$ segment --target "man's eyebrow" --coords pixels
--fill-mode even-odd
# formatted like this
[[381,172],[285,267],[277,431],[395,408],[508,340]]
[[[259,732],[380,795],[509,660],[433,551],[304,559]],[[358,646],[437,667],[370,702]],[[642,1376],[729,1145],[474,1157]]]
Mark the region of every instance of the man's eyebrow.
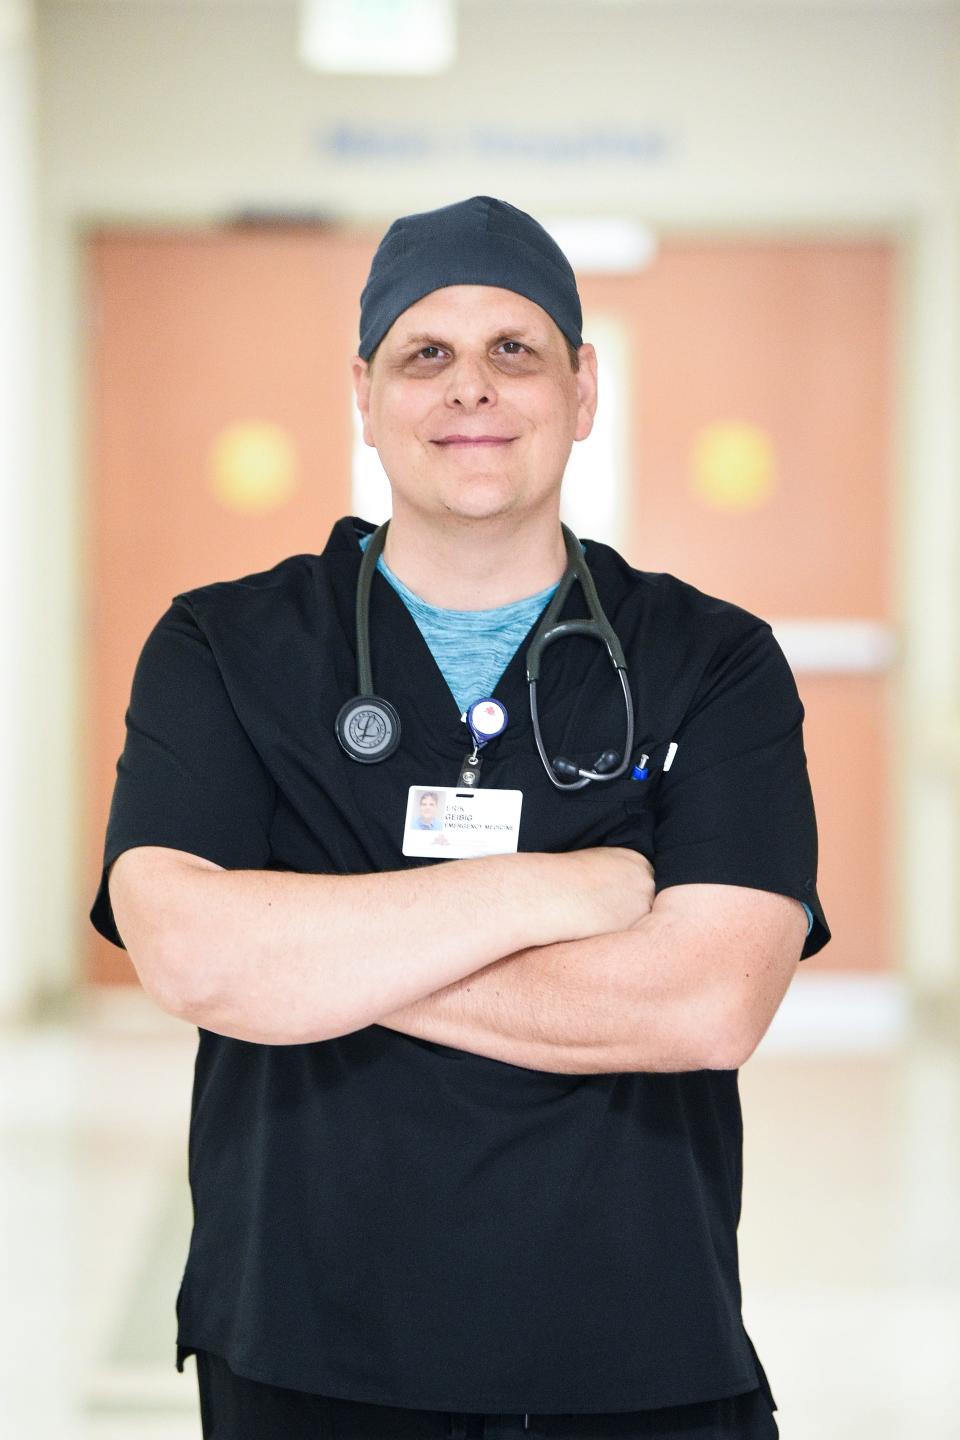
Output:
[[[517,327],[502,330],[491,339],[489,343],[498,344],[508,340],[529,341],[538,342],[540,338],[536,333],[530,331],[523,327]],[[451,342],[443,339],[436,334],[425,333],[410,334],[401,341],[401,348],[406,348],[413,345],[441,345],[447,348],[451,348]]]
[[401,342],[401,349],[411,345],[440,344],[439,338],[426,333],[408,335]]

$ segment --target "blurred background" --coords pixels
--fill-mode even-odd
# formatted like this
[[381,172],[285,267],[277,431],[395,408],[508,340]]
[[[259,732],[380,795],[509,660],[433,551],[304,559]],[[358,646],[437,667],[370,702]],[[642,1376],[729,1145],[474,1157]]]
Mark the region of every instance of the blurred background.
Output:
[[574,263],[601,375],[597,428],[570,459],[564,517],[580,534],[615,543],[639,568],[669,572],[769,619],[797,676],[820,833],[820,895],[835,938],[800,969],[768,1034],[741,1075],[745,1130],[741,1249],[745,1322],[772,1381],[783,1440],[960,1437],[960,408],[960,6],[950,0],[128,0],[0,0],[0,474],[7,520],[0,533],[4,881],[0,944],[0,1281],[8,1301],[0,1351],[0,1433],[61,1440],[199,1436],[193,1365],[174,1371],[174,1300],[190,1236],[185,1146],[196,1032],[146,1001],[127,958],[88,925],[133,667],[147,633],[178,590],[266,568],[288,554],[320,550],[339,515],[386,518],[389,493],[375,453],[360,444],[349,374],[363,281],[376,243],[393,217],[482,193],[506,199],[547,223]]

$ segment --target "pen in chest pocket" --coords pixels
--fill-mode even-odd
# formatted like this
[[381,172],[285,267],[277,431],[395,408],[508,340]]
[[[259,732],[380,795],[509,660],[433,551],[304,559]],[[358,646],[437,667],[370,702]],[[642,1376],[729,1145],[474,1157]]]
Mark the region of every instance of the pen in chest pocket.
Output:
[[[640,758],[639,763],[632,768],[631,779],[635,781],[643,781],[649,778],[650,771],[649,766],[649,754],[643,753]],[[672,740],[668,746],[662,769],[664,773],[668,772],[672,765],[678,749],[678,743]]]

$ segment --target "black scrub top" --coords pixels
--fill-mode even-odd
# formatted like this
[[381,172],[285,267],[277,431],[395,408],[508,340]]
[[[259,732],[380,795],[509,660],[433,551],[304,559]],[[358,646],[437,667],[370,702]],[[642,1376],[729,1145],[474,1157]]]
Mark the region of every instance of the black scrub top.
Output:
[[[742,1129],[736,1070],[568,1075],[535,1071],[371,1025],[334,1039],[287,1046],[251,1043],[200,1029],[188,1146],[195,1223],[178,1299],[178,1368],[196,1347],[215,1352],[252,1380],[373,1404],[477,1412],[585,1413],[656,1408],[712,1400],[768,1385],[742,1321],[736,1232],[741,1207]],[[356,764],[341,751],[333,730],[338,709],[357,689],[353,615],[361,536],[374,527],[351,516],[336,523],[323,553],[291,556],[267,571],[178,594],[148,636],[136,667],[92,923],[120,946],[104,876],[127,848],[154,844],[191,852],[229,868],[355,875],[433,863],[400,854],[408,786],[455,784],[466,743],[457,705],[403,600],[378,573],[370,595],[374,686],[400,711],[401,746],[381,765]],[[562,794],[549,783],[533,745],[521,645],[494,691],[511,716],[507,731],[486,749],[481,783],[523,791],[520,850],[559,852],[607,843],[637,847],[654,863],[657,890],[687,882],[729,883],[782,893],[808,903],[815,918],[802,957],[815,954],[831,938],[816,891],[817,837],[795,680],[767,622],[664,573],[638,572],[607,545],[585,541],[585,557],[627,656],[637,717],[636,753],[649,753],[649,774]],[[547,751],[587,764],[623,737],[623,696],[603,645],[576,635],[549,648],[538,696]],[[579,587],[572,588],[563,618],[587,613]],[[671,770],[661,770],[670,741],[679,744]]]

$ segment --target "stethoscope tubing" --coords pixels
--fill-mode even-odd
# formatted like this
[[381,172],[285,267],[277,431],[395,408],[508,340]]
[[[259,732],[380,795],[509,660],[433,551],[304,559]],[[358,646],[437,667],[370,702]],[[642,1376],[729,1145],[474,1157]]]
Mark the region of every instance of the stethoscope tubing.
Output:
[[[567,556],[567,568],[543,616],[527,652],[526,665],[532,726],[537,750],[551,783],[560,790],[577,790],[594,781],[615,780],[625,773],[630,764],[634,741],[634,709],[627,676],[627,665],[622,646],[601,605],[594,581],[584,559],[579,541],[566,525],[561,525]],[[625,705],[626,729],[623,756],[617,767],[607,771],[578,769],[578,779],[565,781],[559,778],[544,746],[539,717],[537,690],[543,651],[556,640],[574,635],[594,637],[603,643],[620,680]],[[355,609],[358,692],[359,697],[377,698],[373,687],[369,615],[371,589],[378,560],[383,550],[390,521],[386,521],[373,532],[363,552],[357,580]],[[581,584],[590,618],[559,621],[559,615],[575,581]]]
[[633,704],[625,669],[617,665],[616,670],[621,683],[625,703],[626,727],[624,756],[619,765],[608,772],[600,773],[594,770],[579,769],[580,778],[574,781],[562,781],[557,775],[545,749],[540,726],[536,691],[538,681],[531,681],[529,685],[531,720],[536,746],[548,777],[556,788],[564,790],[582,789],[592,781],[605,781],[617,779],[624,774],[630,764],[634,740],[634,717]]
[[358,683],[360,696],[374,696],[371,658],[369,612],[372,583],[378,560],[384,547],[389,521],[386,521],[373,532],[363,552],[356,585],[355,616]]
[[[561,525],[567,556],[567,569],[544,615],[527,653],[526,662],[532,728],[537,749],[551,783],[561,790],[575,790],[583,788],[592,781],[614,780],[623,775],[630,764],[634,740],[634,718],[633,703],[627,678],[627,664],[621,644],[601,605],[592,575],[584,559],[579,540],[567,526]],[[625,703],[626,729],[624,749],[620,765],[606,772],[579,768],[579,779],[564,781],[559,778],[546,752],[540,726],[537,693],[542,656],[546,648],[557,640],[572,635],[590,636],[604,643],[621,683]],[[558,617],[575,580],[580,583],[591,618],[560,621]]]

